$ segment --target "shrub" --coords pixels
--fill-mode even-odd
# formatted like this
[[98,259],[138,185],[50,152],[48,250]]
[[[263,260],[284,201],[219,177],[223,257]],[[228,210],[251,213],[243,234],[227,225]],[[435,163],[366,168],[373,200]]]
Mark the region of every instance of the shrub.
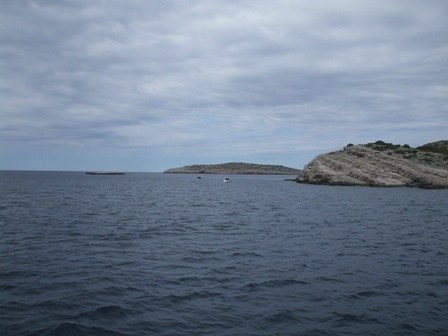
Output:
[[427,152],[440,153],[444,154],[448,154],[448,148],[447,144],[443,141],[442,141],[438,143],[432,143],[428,144],[418,147],[417,148],[423,151]]

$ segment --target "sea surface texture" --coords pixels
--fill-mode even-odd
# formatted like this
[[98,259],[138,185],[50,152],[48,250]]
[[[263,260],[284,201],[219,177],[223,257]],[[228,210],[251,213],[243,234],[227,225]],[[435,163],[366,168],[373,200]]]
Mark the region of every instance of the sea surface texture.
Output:
[[222,175],[186,175],[150,173],[129,173],[123,176],[93,176],[78,172],[14,172],[2,171],[0,178],[0,335],[30,335],[43,336],[66,335],[435,335],[448,335],[448,191],[401,188],[335,187],[306,185],[283,181],[284,176],[231,176],[231,183],[223,183]]

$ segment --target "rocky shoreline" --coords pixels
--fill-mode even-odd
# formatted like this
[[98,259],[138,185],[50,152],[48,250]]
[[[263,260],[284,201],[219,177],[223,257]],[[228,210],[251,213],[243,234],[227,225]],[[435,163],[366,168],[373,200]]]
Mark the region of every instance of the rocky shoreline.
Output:
[[363,145],[356,145],[349,144],[340,151],[319,155],[306,165],[295,181],[299,183],[330,185],[355,186],[396,187],[415,187],[427,189],[443,189],[448,188],[448,141],[444,140],[413,148],[407,145],[396,145],[380,141]]
[[229,162],[231,163],[215,164],[201,164],[168,169],[163,173],[175,173],[198,174],[246,174],[269,175],[296,175],[300,174],[301,170],[278,165],[257,164],[237,162]]

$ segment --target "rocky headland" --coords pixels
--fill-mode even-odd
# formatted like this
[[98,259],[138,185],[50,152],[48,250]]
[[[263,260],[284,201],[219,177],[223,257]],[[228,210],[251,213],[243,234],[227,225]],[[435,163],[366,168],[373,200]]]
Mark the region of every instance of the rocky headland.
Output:
[[301,170],[278,165],[257,164],[237,162],[229,162],[231,163],[215,164],[200,164],[168,169],[163,173],[180,173],[203,174],[247,174],[270,175],[295,175],[300,174]]
[[298,176],[296,181],[300,183],[331,185],[360,186],[393,187],[403,186],[430,189],[437,189],[448,188],[448,141],[444,140],[427,144],[413,149],[407,145],[397,145],[380,141],[363,145],[356,145],[350,144],[338,151],[320,155],[307,164]]

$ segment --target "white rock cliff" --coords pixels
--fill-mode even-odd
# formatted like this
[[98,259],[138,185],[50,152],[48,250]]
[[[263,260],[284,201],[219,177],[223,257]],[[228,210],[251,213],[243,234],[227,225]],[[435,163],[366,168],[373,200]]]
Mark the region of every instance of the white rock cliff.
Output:
[[[398,145],[386,144],[379,140],[376,144],[361,145],[344,147],[341,151],[320,155],[307,164],[297,178],[297,182],[301,183],[335,185],[351,185],[392,187],[405,186],[432,189],[448,188],[448,155],[443,152],[430,152],[419,149],[412,148],[408,146],[402,147]],[[447,146],[448,141],[442,141],[432,144]]]

